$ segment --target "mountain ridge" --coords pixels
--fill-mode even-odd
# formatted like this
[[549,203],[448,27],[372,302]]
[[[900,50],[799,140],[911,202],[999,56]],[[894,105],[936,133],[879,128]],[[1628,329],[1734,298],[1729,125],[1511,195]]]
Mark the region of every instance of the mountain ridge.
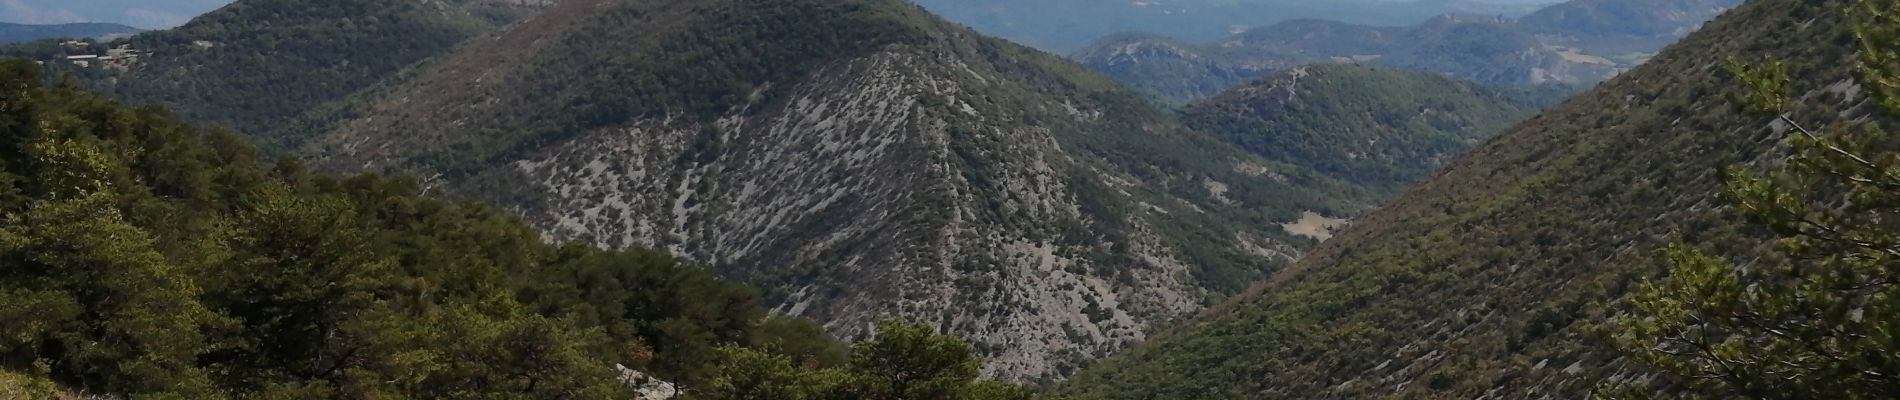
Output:
[[[42,49],[24,45],[5,48],[8,55],[39,58],[63,73],[71,73],[90,89],[132,104],[157,103],[195,124],[228,128],[258,138],[268,138],[294,117],[395,76],[409,65],[451,50],[466,40],[505,26],[553,3],[549,0],[246,0],[221,7],[176,28],[145,32],[76,49]],[[101,52],[108,48],[121,49],[130,56],[113,63],[72,64],[52,55]],[[259,144],[271,150],[282,150],[283,145],[262,139]]]
[[1785,61],[1797,87],[1796,117],[1817,125],[1860,118],[1867,110],[1849,69],[1851,35],[1839,13],[1846,1],[1762,0],[1744,4],[1640,67],[1512,129],[1476,149],[1248,293],[1203,314],[1197,320],[1078,376],[1063,390],[1125,399],[1164,394],[1192,398],[1268,396],[1406,398],[1424,397],[1507,398],[1586,395],[1600,382],[1667,391],[1650,374],[1597,343],[1598,327],[1619,313],[1618,299],[1663,267],[1657,249],[1677,240],[1705,244],[1743,260],[1772,245],[1765,231],[1744,226],[1721,212],[1719,168],[1738,165],[1761,170],[1781,160],[1787,126],[1741,115],[1733,100],[1743,90],[1723,72],[1724,58],[1735,56]]
[[[1182,126],[1107,80],[1062,59],[968,31],[896,0],[661,2],[575,0],[414,69],[408,79],[365,92],[347,104],[309,117],[300,151],[324,170],[395,170],[419,173],[440,190],[500,202],[528,216],[550,237],[584,240],[603,247],[652,246],[712,265],[721,275],[762,285],[780,312],[816,318],[841,337],[861,337],[875,318],[900,315],[965,335],[993,359],[986,373],[1014,379],[1060,377],[1085,362],[1141,340],[1154,325],[1187,314],[1294,257],[1313,242],[1278,228],[1308,210],[1343,215],[1372,206],[1350,186],[1291,166],[1262,161]],[[615,43],[622,53],[594,53],[601,43]]]

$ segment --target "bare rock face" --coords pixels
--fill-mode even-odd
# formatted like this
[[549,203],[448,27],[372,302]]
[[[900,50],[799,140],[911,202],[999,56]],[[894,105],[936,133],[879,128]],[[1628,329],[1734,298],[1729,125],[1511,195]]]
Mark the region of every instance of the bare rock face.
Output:
[[[989,136],[1009,142],[985,161],[1007,166],[983,188],[962,173],[952,121],[986,117],[959,97],[973,94],[957,81],[932,75],[956,66],[893,50],[823,68],[774,109],[721,118],[711,125],[652,119],[578,139],[512,164],[549,195],[550,205],[531,217],[556,238],[582,238],[603,246],[651,246],[731,269],[738,275],[782,290],[780,312],[822,319],[832,330],[852,336],[866,334],[877,318],[892,316],[943,323],[979,342],[1002,348],[989,370],[1002,376],[1037,376],[1062,363],[1063,350],[1099,355],[1143,339],[1155,318],[1189,313],[1200,308],[1186,269],[1153,237],[1140,244],[1142,264],[1112,268],[1080,255],[1090,250],[1059,244],[1036,228],[1087,222],[1058,167],[1077,163],[1048,130],[979,124]],[[1133,282],[1117,283],[1112,272],[1130,266]],[[920,105],[925,97],[949,107],[933,110]],[[985,219],[1003,219],[1020,228],[995,225]],[[978,210],[999,204],[1003,210]]]
[[[396,169],[422,173],[444,190],[501,201],[519,210],[552,238],[605,246],[662,248],[764,289],[780,312],[817,319],[842,338],[864,337],[879,318],[905,318],[964,335],[989,357],[988,375],[1020,379],[1065,376],[1083,362],[1120,350],[1293,259],[1314,241],[1281,230],[1304,210],[1340,209],[1333,199],[1301,193],[1327,179],[1260,160],[1181,126],[1170,117],[1075,64],[945,24],[902,2],[880,0],[846,1],[843,10],[877,9],[919,34],[820,60],[765,62],[770,71],[707,113],[655,106],[609,118],[612,123],[563,125],[562,116],[595,106],[585,88],[613,87],[603,82],[543,80],[548,76],[665,74],[666,52],[632,57],[621,66],[588,58],[600,47],[571,45],[579,37],[601,37],[600,29],[626,30],[623,53],[668,48],[667,37],[716,21],[785,20],[799,26],[816,5],[773,14],[777,3],[747,9],[683,2],[573,0],[491,38],[477,39],[346,111],[354,117],[308,142],[303,151],[328,169]],[[545,125],[562,126],[501,147],[495,138]],[[469,163],[460,148],[506,148]],[[769,45],[805,48],[815,45],[787,40]],[[661,85],[690,95],[703,89]]]

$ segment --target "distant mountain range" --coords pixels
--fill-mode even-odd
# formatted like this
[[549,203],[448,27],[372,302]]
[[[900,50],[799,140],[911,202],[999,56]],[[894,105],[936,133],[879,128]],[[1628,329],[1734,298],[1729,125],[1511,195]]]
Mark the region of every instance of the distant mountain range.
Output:
[[1073,58],[1167,104],[1178,105],[1213,94],[1244,81],[1296,65],[1319,62],[1361,62],[1436,73],[1485,83],[1588,85],[1609,78],[1647,60],[1656,51],[1695,30],[1701,23],[1740,3],[1740,0],[1577,0],[1544,8],[1519,18],[1447,14],[1410,27],[1380,27],[1316,19],[1293,20],[1245,31],[1214,42],[1199,43],[1143,33],[1127,33],[1110,36],[1075,54]]
[[196,16],[228,4],[230,0],[0,0],[0,22],[35,24],[52,24],[86,22],[101,22],[116,23],[148,29],[162,29],[178,26]]
[[137,33],[142,31],[133,27],[116,24],[94,23],[79,23],[43,25],[17,24],[0,22],[0,44],[18,43],[51,38],[109,38]]
[[1429,0],[1407,1],[1367,0],[1046,0],[1025,1],[1004,0],[915,0],[931,11],[990,35],[995,35],[1057,53],[1073,52],[1102,37],[1121,31],[1142,31],[1192,41],[1210,41],[1244,30],[1291,19],[1318,18],[1378,26],[1412,25],[1437,15],[1452,13],[1517,16],[1526,14],[1555,0]]

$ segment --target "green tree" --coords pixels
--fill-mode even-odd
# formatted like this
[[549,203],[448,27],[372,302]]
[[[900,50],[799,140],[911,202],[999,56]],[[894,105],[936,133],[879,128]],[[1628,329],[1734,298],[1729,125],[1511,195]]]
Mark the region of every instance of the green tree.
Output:
[[850,368],[863,376],[856,390],[863,399],[909,399],[914,400],[937,399],[956,399],[960,390],[977,377],[981,366],[981,360],[970,346],[954,336],[941,334],[926,326],[889,320],[880,323],[876,338],[856,344],[852,349]]
[[231,247],[236,255],[210,274],[212,291],[209,304],[242,322],[239,331],[224,341],[229,345],[209,358],[228,367],[228,375],[251,383],[320,381],[342,386],[354,369],[367,367],[365,360],[381,353],[366,351],[379,345],[374,342],[391,338],[383,332],[366,332],[381,325],[375,318],[401,318],[382,309],[396,282],[390,263],[369,250],[368,234],[355,219],[351,204],[335,197],[298,196],[282,185],[260,189],[248,207],[237,218]]
[[[1900,155],[1892,151],[1895,138],[1871,123],[1835,126],[1826,131],[1811,130],[1787,112],[1792,90],[1786,73],[1778,62],[1748,67],[1737,62],[1731,69],[1750,90],[1738,101],[1752,112],[1770,117],[1790,131],[1793,154],[1782,171],[1761,175],[1738,167],[1727,170],[1728,196],[1740,216],[1782,237],[1775,255],[1739,265],[1689,245],[1676,245],[1665,252],[1672,265],[1667,279],[1645,284],[1631,302],[1635,312],[1618,320],[1612,335],[1621,349],[1649,367],[1676,376],[1692,396],[1792,399],[1900,399],[1900,223],[1893,218],[1900,210]],[[1861,47],[1860,85],[1890,117],[1900,114],[1900,0],[1868,0],[1851,9]]]
[[6,325],[8,334],[0,341],[0,365],[39,369],[53,376],[114,392],[146,395],[173,394],[189,399],[213,395],[209,380],[194,360],[206,348],[202,330],[216,318],[195,300],[200,291],[191,280],[152,248],[154,240],[148,233],[127,223],[106,192],[96,192],[79,198],[39,203],[31,212],[10,217],[0,229],[0,324]]
[[848,363],[839,367],[819,368],[814,358],[800,353],[775,353],[751,348],[727,347],[720,349],[719,368],[706,386],[687,389],[697,399],[730,400],[775,399],[800,400],[1027,400],[1035,397],[1023,387],[979,379],[982,360],[967,343],[954,336],[940,333],[925,325],[887,320],[880,323],[876,338],[852,345]]
[[837,369],[811,370],[802,368],[795,363],[793,357],[740,347],[730,346],[720,349],[722,367],[715,378],[702,388],[698,388],[696,396],[707,399],[738,400],[807,400],[824,399],[840,390],[850,376]]

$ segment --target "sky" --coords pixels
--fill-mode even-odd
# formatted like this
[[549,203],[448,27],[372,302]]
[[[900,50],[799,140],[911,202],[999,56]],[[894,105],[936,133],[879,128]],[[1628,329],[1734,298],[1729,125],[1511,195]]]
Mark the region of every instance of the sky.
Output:
[[145,29],[160,29],[174,27],[187,21],[191,18],[227,4],[232,0],[0,0],[0,22],[43,24],[82,22],[106,22],[123,24]]

